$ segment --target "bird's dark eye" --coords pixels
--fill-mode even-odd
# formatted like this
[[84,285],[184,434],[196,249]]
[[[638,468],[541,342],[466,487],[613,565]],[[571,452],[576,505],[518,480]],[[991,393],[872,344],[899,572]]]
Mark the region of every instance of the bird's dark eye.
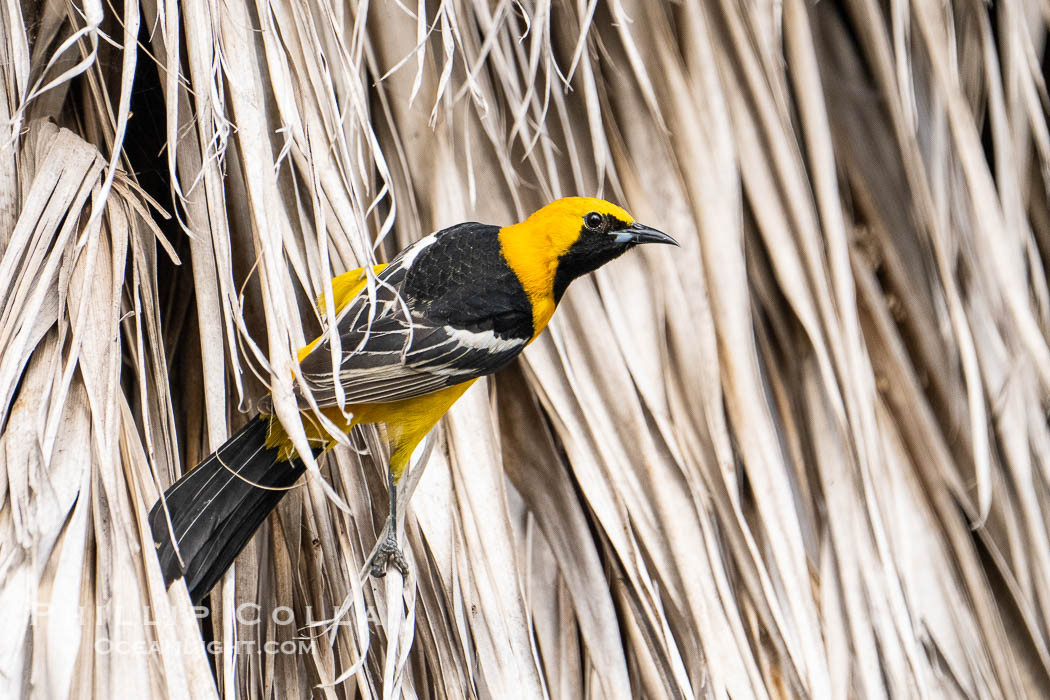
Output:
[[588,229],[596,231],[601,228],[603,221],[602,215],[597,212],[590,212],[584,218],[584,222]]

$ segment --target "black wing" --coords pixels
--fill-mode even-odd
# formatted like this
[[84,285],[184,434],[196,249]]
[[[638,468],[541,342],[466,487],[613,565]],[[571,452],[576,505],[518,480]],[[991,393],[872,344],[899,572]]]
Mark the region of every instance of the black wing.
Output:
[[[334,328],[340,339],[337,378],[347,403],[390,402],[423,395],[497,371],[517,356],[532,337],[532,308],[520,282],[502,257],[497,227],[467,222],[427,237],[405,249],[377,278],[371,294],[366,287],[339,315]],[[331,337],[330,331],[301,362],[301,378],[320,407],[336,405]]]

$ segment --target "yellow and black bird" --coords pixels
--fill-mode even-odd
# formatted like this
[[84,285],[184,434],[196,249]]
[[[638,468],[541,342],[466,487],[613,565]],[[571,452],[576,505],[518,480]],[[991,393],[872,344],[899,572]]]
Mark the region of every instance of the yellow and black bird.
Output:
[[[299,393],[306,387],[318,408],[344,431],[357,424],[382,423],[391,454],[389,465],[391,520],[372,567],[373,575],[382,576],[391,562],[403,573],[407,569],[396,542],[396,487],[417,445],[475,380],[507,365],[545,328],[570,282],[610,261],[640,243],[677,243],[668,235],[636,222],[623,208],[599,199],[570,196],[545,206],[520,223],[502,228],[468,221],[422,238],[399,253],[389,264],[375,266],[373,292],[365,293],[366,273],[359,268],[333,279],[336,324],[300,351]],[[150,523],[167,584],[184,576],[193,601],[198,601],[213,587],[286,491],[305,470],[281,425],[271,414],[260,413],[213,454],[168,489],[151,511]],[[311,443],[320,451],[335,443],[312,420],[304,420]],[[340,357],[333,372],[332,334],[339,334]],[[347,414],[338,405],[336,381],[342,393]],[[308,401],[300,394],[300,404],[306,412]]]

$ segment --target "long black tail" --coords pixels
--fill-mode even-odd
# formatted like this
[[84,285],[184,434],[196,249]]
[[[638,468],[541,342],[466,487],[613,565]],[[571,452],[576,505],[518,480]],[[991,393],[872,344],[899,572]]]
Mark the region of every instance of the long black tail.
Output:
[[[180,577],[184,577],[192,599],[196,604],[207,594],[232,563],[267,516],[304,471],[304,466],[299,460],[277,461],[278,449],[265,447],[269,418],[259,414],[213,454],[171,486],[152,509],[149,520],[165,579],[168,585]],[[164,507],[170,515],[170,531]],[[173,532],[178,554],[172,539]]]

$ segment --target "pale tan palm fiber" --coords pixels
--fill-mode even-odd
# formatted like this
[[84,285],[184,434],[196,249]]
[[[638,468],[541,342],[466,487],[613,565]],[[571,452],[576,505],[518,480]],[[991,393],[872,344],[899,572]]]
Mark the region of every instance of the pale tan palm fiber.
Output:
[[[1040,2],[942,3],[925,0],[825,2],[420,0],[416,2],[23,2],[0,0],[0,616],[0,696],[81,697],[282,697],[1023,697],[1050,693],[1050,426],[1050,284],[1050,136],[1044,75],[1048,15]],[[293,488],[214,593],[207,632],[223,649],[209,658],[184,589],[165,590],[145,515],[165,486],[230,436],[272,387],[276,412],[304,448],[292,392],[296,350],[333,318],[329,278],[351,267],[376,262],[430,231],[465,219],[509,224],[556,195],[601,193],[681,241],[681,249],[637,250],[571,287],[552,326],[511,369],[467,392],[435,436],[426,471],[411,473],[401,496],[411,577],[370,580],[363,572],[383,519],[385,491],[377,434],[356,431]],[[141,120],[156,120],[164,151],[141,156]],[[134,91],[148,85],[156,101],[136,111]],[[296,653],[264,653],[265,643],[288,644]]]

